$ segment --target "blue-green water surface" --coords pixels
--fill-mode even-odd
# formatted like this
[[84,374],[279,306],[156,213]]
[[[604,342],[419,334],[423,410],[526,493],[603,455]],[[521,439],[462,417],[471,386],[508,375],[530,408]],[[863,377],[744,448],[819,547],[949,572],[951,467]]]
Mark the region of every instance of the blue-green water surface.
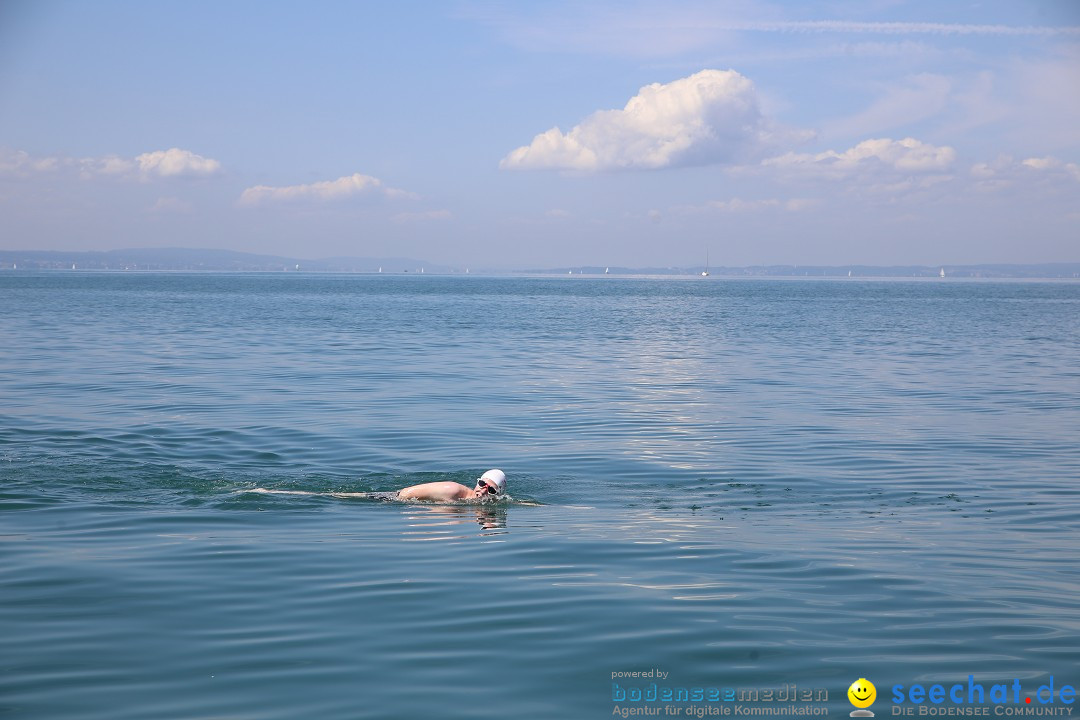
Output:
[[[607,718],[614,709],[612,673],[661,669],[672,687],[826,688],[829,716],[848,716],[847,685],[863,676],[878,685],[877,715],[889,715],[892,685],[964,682],[1080,683],[1080,283],[793,281],[201,274],[7,273],[0,284],[0,718]],[[469,484],[489,466],[506,470],[512,499],[498,504],[445,506],[372,501],[348,495],[446,478]]]

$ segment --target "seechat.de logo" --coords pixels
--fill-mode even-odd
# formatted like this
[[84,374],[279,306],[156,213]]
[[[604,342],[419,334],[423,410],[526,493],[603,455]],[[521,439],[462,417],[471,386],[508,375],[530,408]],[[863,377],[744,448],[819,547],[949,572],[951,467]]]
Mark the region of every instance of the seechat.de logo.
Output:
[[874,717],[874,713],[867,709],[872,705],[876,698],[876,688],[871,682],[864,678],[858,678],[848,689],[848,698],[851,703],[856,709],[849,714],[850,717]]

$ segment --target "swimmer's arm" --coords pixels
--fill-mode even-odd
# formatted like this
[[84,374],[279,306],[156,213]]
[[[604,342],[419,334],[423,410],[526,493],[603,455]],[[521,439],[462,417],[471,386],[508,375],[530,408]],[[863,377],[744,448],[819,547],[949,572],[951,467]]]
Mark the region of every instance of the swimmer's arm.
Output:
[[407,487],[398,492],[398,498],[404,500],[450,501],[469,498],[473,494],[470,489],[455,482],[433,482]]

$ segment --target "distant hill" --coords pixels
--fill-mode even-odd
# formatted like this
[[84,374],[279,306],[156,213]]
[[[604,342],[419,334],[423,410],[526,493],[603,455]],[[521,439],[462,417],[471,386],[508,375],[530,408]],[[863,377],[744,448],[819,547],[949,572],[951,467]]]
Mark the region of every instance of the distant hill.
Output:
[[[1080,278],[1080,263],[1051,263],[1047,264],[986,264],[911,266],[885,266],[851,265],[825,266],[779,265],[736,267],[709,267],[709,275],[721,277],[843,277],[886,278],[939,277],[943,269],[947,278]],[[673,276],[700,275],[704,267],[653,267],[639,268],[587,266],[525,270],[532,274],[557,275],[650,275]]]
[[[465,273],[465,268],[440,265],[413,258],[394,257],[380,258],[338,257],[310,260],[216,249],[166,248],[135,248],[100,252],[25,250],[0,250],[0,269],[67,269],[102,270],[201,271],[259,271],[264,272],[297,271],[376,273],[415,273],[422,272],[436,274]],[[777,265],[737,267],[710,267],[710,274],[719,277],[939,277],[943,268],[947,278],[1080,278],[1080,263],[1052,263],[1048,264],[979,264],[916,266],[833,265],[827,266]],[[519,270],[514,272],[544,275],[626,275],[699,276],[703,267],[632,267],[568,266],[564,267]],[[480,273],[488,270],[475,268]]]
[[308,260],[272,255],[265,255],[217,249],[165,248],[136,248],[101,252],[14,250],[0,250],[0,268],[10,268],[15,265],[22,269],[69,269],[74,265],[76,269],[99,270],[214,271],[277,271],[294,270],[336,272],[377,272],[381,269],[388,273],[417,272],[422,271],[436,273],[455,272],[454,268],[436,265],[417,259],[395,257],[385,258],[365,258],[343,257]]

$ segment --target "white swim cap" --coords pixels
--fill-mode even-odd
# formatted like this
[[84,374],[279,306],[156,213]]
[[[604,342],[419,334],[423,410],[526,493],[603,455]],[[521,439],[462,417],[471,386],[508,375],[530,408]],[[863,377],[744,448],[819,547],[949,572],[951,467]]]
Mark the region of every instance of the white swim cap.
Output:
[[506,483],[506,477],[502,470],[496,469],[491,469],[486,472],[479,478],[477,482],[485,482],[494,486],[500,495],[505,491]]

